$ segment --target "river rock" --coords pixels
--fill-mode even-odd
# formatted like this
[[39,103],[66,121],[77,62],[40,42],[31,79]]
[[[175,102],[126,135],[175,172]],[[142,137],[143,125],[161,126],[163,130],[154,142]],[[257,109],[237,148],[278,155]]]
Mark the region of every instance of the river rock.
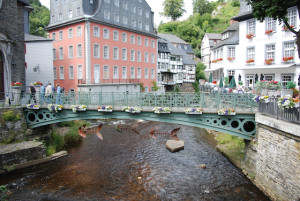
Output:
[[166,148],[170,150],[172,152],[174,152],[184,149],[184,141],[179,140],[181,141],[173,140],[168,140],[166,144]]

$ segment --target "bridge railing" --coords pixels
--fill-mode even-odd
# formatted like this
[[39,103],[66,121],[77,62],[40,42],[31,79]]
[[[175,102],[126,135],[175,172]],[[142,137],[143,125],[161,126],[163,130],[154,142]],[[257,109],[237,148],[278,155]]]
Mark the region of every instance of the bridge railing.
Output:
[[[206,92],[194,93],[166,93],[162,94],[149,92],[150,93],[105,93],[91,92],[87,93],[83,92],[65,92],[60,95],[54,93],[50,96],[45,96],[41,94],[36,94],[35,99],[38,104],[44,105],[52,103],[52,104],[73,105],[86,105],[90,107],[95,107],[105,105],[111,105],[115,107],[135,106],[142,107],[169,107],[176,108],[199,107],[208,110],[215,111],[219,109],[234,109],[240,112],[248,113],[246,112],[254,113],[257,109],[257,104],[252,100],[254,96],[253,94],[219,93],[210,93]],[[34,104],[34,99],[27,93],[22,94],[22,105],[25,105],[29,103]]]

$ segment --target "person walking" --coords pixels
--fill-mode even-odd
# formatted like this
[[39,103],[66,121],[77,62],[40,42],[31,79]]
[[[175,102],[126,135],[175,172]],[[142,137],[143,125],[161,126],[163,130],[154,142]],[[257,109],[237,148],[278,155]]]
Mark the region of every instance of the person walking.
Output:
[[46,88],[45,95],[47,104],[48,103],[52,103],[53,93],[52,87],[50,82]]
[[57,94],[56,99],[56,104],[58,105],[62,105],[62,101],[61,97],[62,93],[62,89],[58,83],[56,86],[57,87],[56,90]]
[[28,104],[32,104],[31,103],[32,98],[34,100],[34,104],[37,104],[35,94],[36,96],[36,91],[33,85],[33,83],[30,83],[29,91],[30,93],[30,99],[28,100]]
[[40,103],[41,101],[41,106],[45,100],[45,88],[41,82],[40,86],[41,84],[40,91],[40,101],[41,99]]

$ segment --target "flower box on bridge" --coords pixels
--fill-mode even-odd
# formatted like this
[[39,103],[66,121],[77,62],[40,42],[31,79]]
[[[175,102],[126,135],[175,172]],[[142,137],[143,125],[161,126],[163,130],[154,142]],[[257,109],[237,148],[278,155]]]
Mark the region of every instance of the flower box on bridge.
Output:
[[82,111],[86,111],[87,107],[86,105],[72,105],[71,108],[73,112],[76,112],[79,111],[77,112]]
[[152,110],[157,114],[166,114],[171,113],[171,108],[167,107],[162,108],[164,107],[156,107]]
[[101,112],[112,112],[113,111],[112,108],[113,110],[112,106],[100,106],[102,107],[98,107],[98,111]]
[[270,101],[269,96],[265,95],[258,95],[256,96],[252,99],[256,102],[269,103]]
[[188,108],[186,109],[185,110],[185,114],[191,114],[195,115],[198,114],[202,114],[203,110],[202,108]]
[[57,112],[62,110],[63,106],[62,105],[50,104],[48,106],[49,111],[53,112]]
[[30,109],[39,109],[40,106],[39,105],[27,104],[27,108]]
[[140,113],[142,110],[142,108],[136,107],[125,107],[122,109],[126,112],[131,113]]
[[221,109],[223,110],[218,110],[218,115],[236,115],[236,111],[233,109]]

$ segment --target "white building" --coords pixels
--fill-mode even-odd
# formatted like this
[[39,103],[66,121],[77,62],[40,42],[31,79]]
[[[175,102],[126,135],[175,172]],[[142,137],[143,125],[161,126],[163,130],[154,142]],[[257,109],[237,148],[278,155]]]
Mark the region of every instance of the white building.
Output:
[[[49,39],[42,37],[25,34],[25,40],[26,50],[25,54],[26,70],[26,86],[28,86],[32,83],[36,82],[37,81],[41,82],[46,86],[49,82],[53,84],[54,83],[53,62],[53,50],[52,39]],[[26,90],[28,90],[28,87],[27,88]]]
[[222,35],[217,33],[206,33],[203,38],[201,44],[201,59],[202,63],[206,66],[206,72],[209,72],[211,68],[211,48],[217,44],[217,43],[221,41]]

